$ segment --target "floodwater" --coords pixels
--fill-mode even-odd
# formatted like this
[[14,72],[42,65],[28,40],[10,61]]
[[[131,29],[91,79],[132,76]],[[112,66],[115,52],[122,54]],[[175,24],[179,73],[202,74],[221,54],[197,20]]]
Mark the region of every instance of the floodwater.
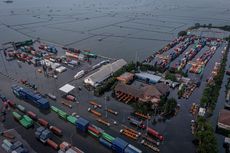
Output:
[[44,0],[40,1],[32,0],[21,0],[8,4],[2,1],[0,3],[0,42],[24,40],[30,38],[39,38],[62,45],[74,47],[82,49],[89,49],[101,55],[117,58],[123,58],[129,61],[134,60],[143,59],[154,51],[159,49],[176,36],[179,31],[191,26],[198,22],[203,24],[224,25],[229,24],[230,20],[229,16],[230,12],[230,0],[198,0],[124,0],[70,0],[66,1],[58,0]]
[[[114,58],[123,58],[128,61],[135,60],[141,60],[155,51],[159,49],[174,38],[180,30],[184,30],[198,22],[202,24],[225,25],[230,24],[230,17],[229,0],[192,0],[124,0],[70,0],[66,1],[58,0],[44,0],[40,1],[32,0],[22,0],[7,4],[0,1],[0,43],[11,41],[18,41],[31,38],[35,39],[37,38],[63,46],[74,47],[81,49],[90,49],[98,54]],[[193,138],[190,131],[189,122],[193,117],[187,112],[193,102],[198,102],[203,90],[205,86],[205,81],[203,81],[199,90],[197,90],[188,101],[184,100],[178,100],[182,107],[177,117],[168,120],[164,123],[153,126],[167,137],[161,148],[162,152],[166,153],[171,152],[176,153],[185,151],[191,153],[195,151],[192,142]],[[58,95],[57,88],[69,81],[76,72],[71,71],[65,74],[57,81],[46,79],[36,75],[35,69],[25,65],[20,69],[15,68],[17,63],[12,63],[7,66],[9,74],[19,79],[24,78],[29,79],[37,84],[39,88],[47,92],[52,92]],[[84,139],[76,134],[72,137],[72,133],[75,133],[75,128],[63,122],[54,114],[40,115],[46,117],[59,126],[65,126],[64,132],[68,134],[63,140],[72,141],[77,146],[90,153],[96,149],[100,152],[110,152],[91,138]],[[95,124],[95,119],[87,114],[86,110],[89,106],[88,101],[95,98],[92,94],[88,95],[85,91],[81,93],[75,93],[80,100],[82,108],[75,105],[71,112],[78,111],[84,116]],[[9,86],[16,82],[7,81],[1,75],[0,80],[0,85],[6,87],[5,94],[19,103],[23,104],[29,109],[39,114],[37,109],[30,105],[16,99],[12,94],[9,88]],[[112,100],[108,105],[119,110],[124,110],[119,120],[123,121],[129,114],[132,110],[129,106]],[[28,142],[36,140],[31,135],[34,130],[25,131],[22,127],[18,130]],[[32,142],[36,151],[49,152],[53,152],[49,147],[45,147],[39,142]],[[214,58],[209,62],[207,70],[207,76],[219,56],[216,54]],[[223,103],[218,102],[217,107],[216,114],[213,118],[213,125],[215,123],[219,109],[223,107]],[[113,130],[105,129],[115,136],[119,136],[118,128],[113,127]],[[7,128],[17,126],[16,122],[6,124]],[[212,33],[211,37],[217,37],[226,36],[218,33]],[[103,97],[97,98],[99,104],[103,104]],[[220,147],[223,137],[218,136],[219,145]],[[81,84],[81,80],[73,83],[77,86]],[[5,73],[4,67],[0,65],[0,70]],[[61,106],[61,104],[53,102],[53,105]],[[201,31],[197,32],[201,34],[205,34]],[[223,83],[226,83],[226,76]],[[218,101],[223,100],[223,96]],[[26,73],[30,71],[35,73]]]

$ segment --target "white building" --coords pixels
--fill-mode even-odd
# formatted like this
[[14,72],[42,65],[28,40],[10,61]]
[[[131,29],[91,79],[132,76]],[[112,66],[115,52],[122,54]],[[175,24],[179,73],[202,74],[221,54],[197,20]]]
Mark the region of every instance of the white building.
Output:
[[88,84],[94,87],[98,86],[101,83],[106,79],[108,78],[115,72],[127,64],[127,63],[124,59],[120,59],[110,64],[107,64],[103,66],[96,72],[88,76],[84,79],[84,83]]

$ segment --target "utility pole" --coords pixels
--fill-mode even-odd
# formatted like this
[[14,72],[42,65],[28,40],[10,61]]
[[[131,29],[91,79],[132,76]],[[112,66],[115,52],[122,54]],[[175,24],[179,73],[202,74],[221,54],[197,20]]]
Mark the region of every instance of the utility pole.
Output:
[[105,111],[106,114],[105,115],[107,119],[107,113],[108,115],[107,110],[107,97],[106,95],[104,101],[105,99],[105,109],[106,113]]
[[[0,52],[2,60],[5,71],[7,75],[9,75],[7,70],[6,66],[3,55],[2,54],[2,50],[1,53]],[[5,49],[6,50],[4,46],[2,45],[3,50],[5,53]]]

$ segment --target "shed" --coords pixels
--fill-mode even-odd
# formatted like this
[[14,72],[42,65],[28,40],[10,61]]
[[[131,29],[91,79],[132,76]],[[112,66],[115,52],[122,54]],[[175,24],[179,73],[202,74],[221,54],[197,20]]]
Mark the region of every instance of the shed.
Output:
[[161,79],[162,77],[155,75],[144,72],[140,72],[142,73],[137,73],[134,75],[138,78],[137,79],[143,80],[150,83],[158,83]]
[[88,84],[94,87],[98,86],[101,83],[108,78],[115,72],[127,64],[127,62],[125,60],[121,59],[118,60],[110,64],[105,65],[101,67],[98,71],[88,76],[84,79],[84,83]]
[[68,93],[72,91],[75,87],[69,84],[65,84],[65,85],[58,89],[61,91],[67,94]]
[[217,125],[218,127],[219,128],[227,130],[230,130],[230,111],[225,109],[223,109],[219,112],[218,123]]

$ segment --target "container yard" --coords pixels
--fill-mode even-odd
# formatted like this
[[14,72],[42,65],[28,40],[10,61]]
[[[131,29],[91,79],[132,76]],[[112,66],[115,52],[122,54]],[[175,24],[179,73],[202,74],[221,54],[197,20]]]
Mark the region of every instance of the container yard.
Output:
[[[21,68],[16,72],[9,71],[9,82],[8,95],[2,96],[2,100],[7,102],[12,112],[8,115],[14,119],[15,125],[30,130],[30,133],[38,143],[38,147],[42,147],[50,152],[69,152],[73,150],[76,152],[90,152],[91,148],[86,147],[89,145],[103,152],[111,152],[111,151],[128,153],[129,152],[159,152],[164,149],[165,145],[170,139],[163,128],[159,128],[160,124],[152,125],[153,119],[155,116],[132,110],[128,104],[135,100],[141,101],[150,100],[142,97],[142,93],[147,96],[171,95],[176,91],[184,90],[181,101],[190,101],[193,94],[201,90],[196,81],[203,82],[201,77],[210,76],[205,82],[211,83],[219,68],[218,64],[219,60],[211,62],[213,57],[217,57],[222,55],[221,50],[226,49],[226,42],[218,39],[210,39],[193,35],[175,39],[151,58],[145,61],[167,71],[182,71],[189,74],[187,77],[178,76],[171,84],[166,84],[167,80],[164,74],[140,72],[131,75],[127,74],[116,78],[127,85],[119,84],[114,89],[115,93],[115,97],[106,92],[105,96],[97,97],[94,94],[95,88],[104,84],[109,77],[119,69],[128,63],[122,59],[116,60],[101,59],[88,51],[83,51],[73,48],[62,48],[39,43],[32,41],[24,41],[13,45],[17,51],[6,50],[5,58],[12,57],[10,61],[6,60],[5,62]],[[31,64],[29,56],[38,56],[39,50],[45,50],[44,55],[39,55],[40,60],[36,59],[36,64]],[[197,115],[199,106],[193,103],[191,105],[191,112],[193,116]],[[29,70],[33,72],[27,74],[19,73],[19,71],[26,72]],[[83,56],[84,54],[87,58],[80,58],[76,55]],[[179,84],[176,88],[172,87],[175,83]],[[153,104],[160,101],[155,98]],[[148,95],[150,90],[156,91]],[[80,138],[81,142],[73,141]],[[72,58],[71,62],[66,58]],[[123,111],[125,107],[128,111]],[[70,132],[70,129],[75,132]],[[67,54],[62,55],[63,52]]]
[[[196,152],[197,147],[194,143],[197,126],[197,118],[209,116],[209,106],[200,104],[203,93],[208,85],[215,88],[215,83],[222,80],[215,79],[223,70],[223,61],[228,43],[225,39],[230,33],[210,25],[215,19],[217,26],[228,23],[227,17],[223,19],[229,10],[226,3],[221,2],[207,2],[201,3],[197,1],[191,2],[152,1],[148,0],[106,1],[102,0],[89,2],[81,0],[77,2],[71,0],[65,3],[58,0],[54,2],[50,1],[33,2],[21,1],[3,1],[0,5],[0,12],[1,16],[0,29],[1,33],[0,40],[1,45],[0,50],[0,116],[1,126],[5,127],[0,129],[0,152],[25,153],[29,152],[46,153],[113,153],[141,153],[160,152],[165,153]],[[220,108],[229,109],[230,90],[227,83],[230,72],[229,67],[230,63],[227,61],[223,79],[220,89],[215,111],[210,119],[212,127],[225,125],[221,119],[224,112],[219,113]],[[223,136],[216,134],[219,152],[223,152]],[[205,28],[187,28],[197,22],[205,24]],[[186,34],[179,36],[180,30],[186,30]],[[14,130],[16,135],[8,131]],[[217,122],[218,114],[220,118]],[[211,147],[215,145],[206,145]]]

